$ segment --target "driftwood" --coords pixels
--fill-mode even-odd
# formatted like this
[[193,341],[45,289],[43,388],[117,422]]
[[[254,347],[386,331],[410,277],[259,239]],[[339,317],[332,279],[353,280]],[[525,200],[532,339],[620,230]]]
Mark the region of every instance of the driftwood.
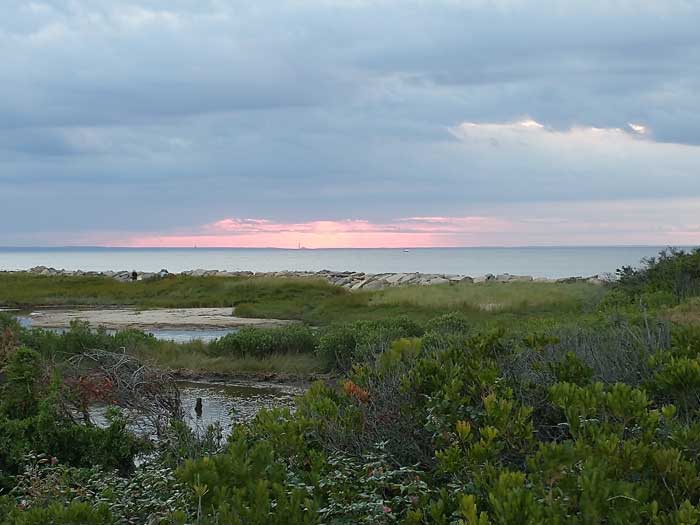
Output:
[[143,430],[160,435],[173,418],[182,419],[182,412],[179,389],[172,375],[147,365],[124,352],[118,353],[99,350],[90,350],[71,357],[62,375],[73,394],[68,401],[74,411],[82,415],[86,422],[90,422],[90,408],[96,405],[120,407],[131,425],[140,426]]

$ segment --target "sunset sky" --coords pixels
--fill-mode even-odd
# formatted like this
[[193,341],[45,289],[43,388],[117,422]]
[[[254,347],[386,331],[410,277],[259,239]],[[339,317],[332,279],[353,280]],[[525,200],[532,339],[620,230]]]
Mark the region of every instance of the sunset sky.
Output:
[[700,244],[700,2],[693,0],[528,1],[524,0],[90,0],[1,1],[0,12],[0,246],[136,246],[367,247],[670,244]]

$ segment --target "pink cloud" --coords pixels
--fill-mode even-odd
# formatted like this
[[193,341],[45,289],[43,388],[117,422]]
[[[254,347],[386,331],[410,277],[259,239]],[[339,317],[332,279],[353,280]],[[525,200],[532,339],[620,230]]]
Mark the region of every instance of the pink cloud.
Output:
[[382,223],[375,223],[365,220],[350,220],[332,221],[324,220],[294,223],[286,223],[260,219],[226,218],[203,226],[196,231],[163,235],[147,235],[131,237],[108,243],[112,245],[151,247],[190,247],[195,245],[202,247],[268,247],[295,248],[300,245],[310,248],[368,247],[444,247],[464,245],[465,241],[471,243],[487,242],[483,234],[512,231],[515,225],[501,219],[484,217],[461,217],[457,218],[435,217],[413,217]]
[[699,199],[655,200],[534,203],[512,203],[506,208],[495,209],[486,205],[471,216],[413,216],[374,222],[366,219],[320,220],[301,222],[283,222],[266,219],[229,217],[196,227],[161,233],[94,232],[73,238],[73,244],[139,247],[233,247],[328,248],[357,247],[373,248],[554,245],[564,246],[637,244],[660,245],[700,245],[700,225],[697,221],[700,200]]

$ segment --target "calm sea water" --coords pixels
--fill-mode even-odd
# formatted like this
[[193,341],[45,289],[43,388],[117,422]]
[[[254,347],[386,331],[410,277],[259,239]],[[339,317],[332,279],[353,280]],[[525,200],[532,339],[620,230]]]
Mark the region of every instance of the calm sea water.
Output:
[[26,269],[39,265],[60,269],[94,271],[121,270],[158,271],[163,268],[171,272],[202,268],[224,270],[276,271],[289,270],[317,271],[324,269],[339,271],[351,270],[372,273],[395,272],[414,272],[460,274],[475,276],[487,273],[501,273],[522,274],[543,277],[587,276],[614,271],[622,265],[637,265],[642,258],[655,255],[662,247],[534,247],[512,248],[439,248],[402,250],[398,249],[330,249],[306,250],[217,248],[181,249],[160,248],[156,249],[128,248],[0,248],[0,270]]

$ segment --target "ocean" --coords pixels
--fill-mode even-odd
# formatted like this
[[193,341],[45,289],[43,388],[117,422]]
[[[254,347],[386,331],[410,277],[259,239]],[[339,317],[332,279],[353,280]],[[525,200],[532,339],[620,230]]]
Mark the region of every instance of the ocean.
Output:
[[638,266],[642,258],[656,255],[663,247],[643,246],[621,246],[616,247],[522,247],[494,248],[490,247],[391,249],[299,249],[213,248],[0,248],[0,270],[19,270],[41,265],[58,269],[91,271],[132,270],[155,272],[164,269],[174,272],[201,268],[234,271],[246,270],[260,272],[291,270],[308,271],[330,270],[337,271],[359,271],[368,273],[411,272],[475,275],[506,273],[544,277],[589,276],[612,272],[624,265]]

